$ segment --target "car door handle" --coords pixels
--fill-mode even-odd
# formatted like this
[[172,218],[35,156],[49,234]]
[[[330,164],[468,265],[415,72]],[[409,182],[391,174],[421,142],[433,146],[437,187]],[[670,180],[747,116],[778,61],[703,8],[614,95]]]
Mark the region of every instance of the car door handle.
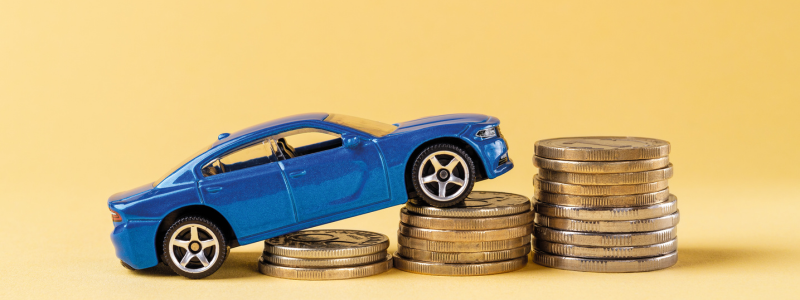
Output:
[[205,189],[210,193],[216,193],[220,192],[223,188],[221,187],[209,187]]
[[303,176],[307,173],[306,172],[304,169],[303,171],[293,172],[289,174],[290,177],[295,178]]

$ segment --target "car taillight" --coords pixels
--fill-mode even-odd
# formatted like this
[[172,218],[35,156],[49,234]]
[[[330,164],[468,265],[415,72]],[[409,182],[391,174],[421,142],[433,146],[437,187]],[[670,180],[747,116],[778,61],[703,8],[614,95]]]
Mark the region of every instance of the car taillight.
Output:
[[122,221],[122,217],[116,211],[109,209],[111,213],[112,221],[115,222],[120,222]]

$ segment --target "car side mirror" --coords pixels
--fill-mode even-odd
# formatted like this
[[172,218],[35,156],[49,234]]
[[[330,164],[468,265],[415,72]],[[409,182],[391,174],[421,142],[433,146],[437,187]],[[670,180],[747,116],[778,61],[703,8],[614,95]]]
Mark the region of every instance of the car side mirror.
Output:
[[359,138],[356,136],[352,136],[342,135],[343,143],[344,148],[351,149],[355,148],[360,142]]

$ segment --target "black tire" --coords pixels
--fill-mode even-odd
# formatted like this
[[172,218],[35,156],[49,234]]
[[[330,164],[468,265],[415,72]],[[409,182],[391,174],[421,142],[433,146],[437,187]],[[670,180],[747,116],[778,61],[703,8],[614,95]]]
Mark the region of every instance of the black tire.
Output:
[[136,271],[137,270],[133,268],[133,267],[121,260],[120,261],[121,265],[125,268],[132,271]]
[[[163,254],[162,261],[176,273],[182,276],[192,279],[198,279],[206,277],[217,271],[227,258],[228,250],[223,232],[212,222],[202,217],[191,216],[182,218],[173,223],[164,236],[162,244]],[[188,257],[186,266],[181,264],[182,258]],[[174,235],[176,244],[170,246]],[[193,237],[192,226],[197,234]]]
[[[471,193],[476,177],[476,173],[474,164],[471,158],[465,150],[457,146],[445,143],[430,146],[424,149],[415,159],[410,176],[416,193],[421,199],[431,206],[440,207],[448,207],[461,203]],[[435,159],[440,166],[445,167],[454,162],[457,164],[450,171],[443,168],[437,169],[430,158]],[[420,178],[430,177],[429,176],[437,180],[425,183],[421,182]],[[461,185],[450,181],[454,176],[462,181]],[[444,197],[441,197],[441,192],[440,188],[442,183],[444,183]],[[443,166],[441,159],[450,159],[449,161],[445,161]],[[442,173],[442,169],[446,170],[447,172]],[[436,188],[436,194],[433,193]]]

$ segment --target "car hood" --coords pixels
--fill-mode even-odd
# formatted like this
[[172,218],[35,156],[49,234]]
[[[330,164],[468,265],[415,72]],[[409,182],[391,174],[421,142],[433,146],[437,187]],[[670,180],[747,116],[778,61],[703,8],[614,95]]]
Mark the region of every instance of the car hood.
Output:
[[490,117],[486,115],[478,114],[450,114],[446,115],[443,115],[427,117],[401,123],[395,124],[398,128],[396,132],[402,132],[434,126],[452,124],[466,124],[477,123],[487,121]]
[[153,189],[153,182],[146,184],[129,190],[113,194],[109,197],[108,202],[112,202],[122,200],[132,196],[146,192]]

